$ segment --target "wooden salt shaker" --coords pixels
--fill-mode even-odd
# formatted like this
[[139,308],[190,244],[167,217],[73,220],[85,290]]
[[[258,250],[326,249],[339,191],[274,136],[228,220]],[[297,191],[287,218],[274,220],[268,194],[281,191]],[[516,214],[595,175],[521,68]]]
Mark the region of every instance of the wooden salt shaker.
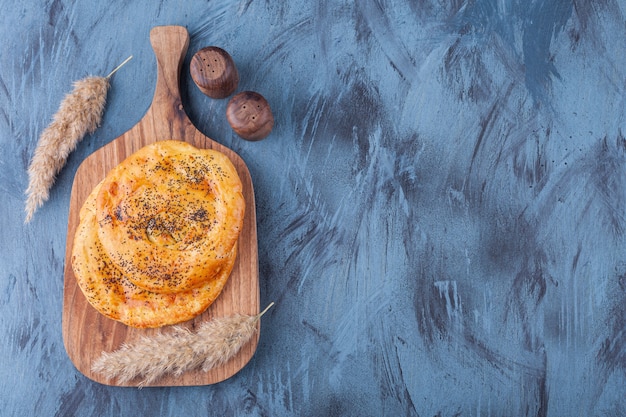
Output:
[[225,98],[232,94],[237,88],[239,80],[239,75],[232,57],[224,50],[215,46],[208,46],[198,51],[192,58],[190,64],[190,74],[195,83],[203,93],[212,98],[220,99]]

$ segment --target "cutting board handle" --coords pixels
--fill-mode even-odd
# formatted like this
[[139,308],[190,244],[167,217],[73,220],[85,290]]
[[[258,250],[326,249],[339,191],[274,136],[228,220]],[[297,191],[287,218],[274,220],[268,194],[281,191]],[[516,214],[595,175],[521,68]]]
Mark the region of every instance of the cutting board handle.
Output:
[[156,57],[157,67],[157,81],[152,103],[146,115],[155,126],[155,131],[169,132],[171,137],[156,138],[159,140],[168,139],[180,139],[180,135],[184,134],[184,124],[186,117],[183,109],[180,91],[180,72],[189,44],[189,35],[187,29],[181,26],[156,26],[150,32],[150,41]]

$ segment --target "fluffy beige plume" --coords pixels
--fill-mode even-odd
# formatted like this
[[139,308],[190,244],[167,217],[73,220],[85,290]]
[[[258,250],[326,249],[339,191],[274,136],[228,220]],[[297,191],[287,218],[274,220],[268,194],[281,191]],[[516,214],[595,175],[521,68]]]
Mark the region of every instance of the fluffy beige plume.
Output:
[[63,167],[69,155],[86,134],[91,134],[99,127],[106,102],[110,78],[118,69],[133,57],[129,57],[106,77],[91,76],[74,82],[73,90],[65,96],[51,122],[41,134],[28,170],[29,178],[29,184],[26,193],[26,223],[30,222],[35,212],[49,197],[49,191],[55,180],[57,175]]
[[240,314],[216,319],[203,323],[196,333],[175,325],[170,332],[141,337],[134,345],[125,344],[118,350],[110,353],[105,352],[92,364],[92,371],[101,375],[110,380],[117,378],[118,383],[124,384],[137,378],[141,378],[140,387],[150,384],[166,374],[180,375],[187,371],[201,368],[205,372],[228,361],[247,343],[256,332],[257,328],[256,324],[259,319],[274,303],[270,303],[267,308],[257,315],[244,315]]

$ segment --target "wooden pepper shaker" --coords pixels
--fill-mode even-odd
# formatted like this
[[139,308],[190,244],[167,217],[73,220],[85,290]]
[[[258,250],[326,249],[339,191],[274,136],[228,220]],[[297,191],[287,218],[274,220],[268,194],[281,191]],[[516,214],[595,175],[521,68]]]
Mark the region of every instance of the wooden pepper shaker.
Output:
[[274,120],[269,104],[261,94],[251,91],[244,91],[233,96],[227,105],[226,116],[229,123],[234,131],[242,138],[251,141],[257,141],[267,137],[273,128]]

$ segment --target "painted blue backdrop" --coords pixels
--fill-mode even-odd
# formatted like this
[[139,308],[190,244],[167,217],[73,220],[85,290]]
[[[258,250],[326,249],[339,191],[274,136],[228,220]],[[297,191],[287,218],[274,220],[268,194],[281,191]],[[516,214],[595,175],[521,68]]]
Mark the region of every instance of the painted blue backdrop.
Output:
[[[626,3],[622,0],[582,1],[578,0],[336,1],[133,1],[87,2],[28,0],[21,2],[0,0],[0,318],[0,416],[626,416]],[[239,153],[249,166],[256,190],[262,303],[277,302],[264,319],[259,349],[247,367],[226,382],[206,387],[135,389],[102,386],[77,373],[64,350],[61,332],[63,268],[70,189],[77,166],[85,157],[138,122],[152,100],[156,71],[148,34],[153,25],[186,25],[192,38],[182,75],[183,105],[192,120],[202,132]],[[57,179],[50,198],[30,225],[23,225],[27,167],[40,134],[73,81],[89,74],[104,75],[131,53],[135,58],[114,77],[102,127],[80,144]],[[240,90],[257,90],[269,100],[277,122],[271,135],[259,143],[246,142],[233,135],[224,116],[226,101],[204,97],[188,76],[189,59],[200,47],[218,45],[231,53],[241,73]]]

